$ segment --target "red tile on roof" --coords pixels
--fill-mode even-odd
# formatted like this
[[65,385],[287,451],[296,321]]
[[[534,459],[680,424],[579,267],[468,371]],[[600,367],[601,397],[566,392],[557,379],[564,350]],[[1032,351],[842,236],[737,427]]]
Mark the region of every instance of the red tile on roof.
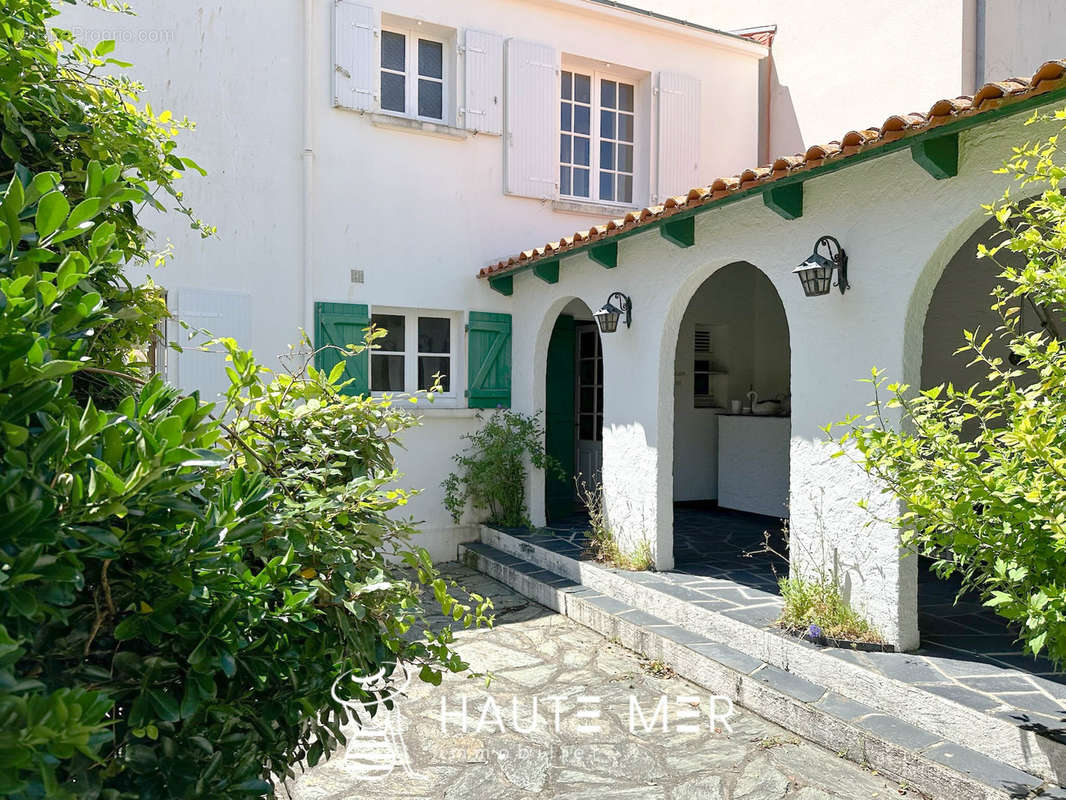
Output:
[[1014,102],[1066,86],[1066,59],[1045,62],[1030,79],[1016,78],[985,84],[975,95],[938,100],[926,114],[917,112],[890,116],[881,126],[849,131],[841,140],[811,146],[802,154],[779,157],[770,165],[746,169],[738,176],[716,178],[706,186],[692,188],[687,193],[666,199],[662,204],[627,213],[623,219],[609,221],[535,249],[526,251],[480,269],[479,277],[484,278],[503,274],[539,259],[564,255],[568,250],[630,230],[686,210],[716,202],[738,191],[769,183],[838,158],[848,158],[890,142],[922,132],[962,117],[977,115]]

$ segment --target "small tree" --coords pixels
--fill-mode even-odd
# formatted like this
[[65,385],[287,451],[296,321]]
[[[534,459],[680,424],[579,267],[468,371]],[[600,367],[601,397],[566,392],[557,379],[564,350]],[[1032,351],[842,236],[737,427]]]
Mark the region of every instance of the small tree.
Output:
[[452,458],[458,468],[442,482],[444,503],[457,524],[468,502],[474,509],[488,513],[488,522],[507,527],[530,526],[530,522],[525,498],[527,473],[526,462],[539,469],[547,470],[561,478],[565,477],[557,460],[547,454],[544,447],[544,430],[538,415],[528,415],[506,409],[497,409],[477,431],[461,437],[470,444]]
[[[908,546],[935,559],[934,570],[943,577],[958,573],[965,589],[977,591],[987,604],[1020,628],[1020,639],[1031,654],[1045,653],[1058,662],[1066,658],[1066,349],[1055,331],[1066,307],[1066,198],[1060,188],[1066,173],[1055,136],[1046,141],[1018,148],[1001,172],[1013,174],[1019,187],[1043,186],[1036,199],[1016,200],[1008,191],[998,203],[987,207],[1001,227],[992,246],[980,245],[978,255],[996,262],[1003,284],[994,290],[992,307],[1002,321],[995,331],[965,331],[957,354],[984,368],[985,376],[968,389],[944,384],[916,393],[906,384],[889,382],[882,371],[872,370],[872,414],[851,416],[842,423],[841,454],[851,455],[903,502],[905,510],[897,520]],[[1032,303],[1046,322],[1043,331],[1031,332],[1020,326],[1019,303]],[[996,257],[1005,250],[1021,255],[1022,266],[1011,266]],[[1011,356],[1004,360],[989,349],[994,337],[1002,341]],[[833,438],[834,425],[824,429]],[[1053,118],[1066,119],[1061,110]]]

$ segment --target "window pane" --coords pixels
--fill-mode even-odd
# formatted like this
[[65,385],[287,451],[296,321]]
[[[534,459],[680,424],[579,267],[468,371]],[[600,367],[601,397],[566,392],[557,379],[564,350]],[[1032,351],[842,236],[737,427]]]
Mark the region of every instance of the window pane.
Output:
[[609,170],[615,168],[614,164],[615,146],[612,142],[601,141],[600,152],[600,168]]
[[384,337],[376,341],[377,349],[384,351],[397,351],[401,352],[405,350],[405,319],[402,315],[374,314],[371,319],[372,324],[377,328],[383,329],[387,332]]
[[572,97],[572,85],[573,81],[571,72],[567,71],[562,71],[561,76],[561,97],[565,100],[570,100]]
[[614,180],[615,174],[612,172],[600,172],[599,191],[599,199],[606,201],[614,201]]
[[590,76],[574,73],[574,98],[577,102],[586,103],[591,103],[591,80]]
[[625,111],[634,111],[633,103],[634,95],[634,89],[632,85],[622,83],[618,83],[618,109]]
[[613,81],[601,80],[601,97],[600,101],[601,107],[608,108],[616,108],[616,83]]
[[573,173],[573,196],[589,197],[589,170],[584,168],[574,168]]
[[579,382],[583,385],[592,385],[595,381],[595,362],[591,360],[581,361],[579,367]]
[[418,51],[419,75],[427,77],[438,78],[443,78],[443,43],[422,39],[418,39]]
[[623,141],[633,142],[633,116],[626,114],[618,114],[618,134],[616,138]]
[[381,31],[381,68],[405,72],[405,36],[388,31]]
[[571,136],[567,134],[561,134],[560,141],[560,161],[566,163],[571,163],[572,151]]
[[567,166],[562,166],[560,169],[560,193],[563,195],[571,195],[571,168]]
[[601,441],[602,439],[603,417],[601,413],[596,416],[595,441]]
[[585,137],[579,137],[575,136],[573,141],[574,151],[574,157],[572,163],[583,166],[588,166],[590,163],[590,139]]
[[433,80],[420,79],[418,93],[418,116],[428,117],[436,119],[443,119],[443,84]]
[[574,132],[588,135],[590,132],[590,110],[588,107],[579,105],[574,107]]
[[694,394],[699,395],[706,395],[710,394],[709,383],[709,376],[706,374],[696,374],[694,377]]
[[584,330],[580,333],[579,348],[579,358],[594,358],[596,354],[596,343],[598,336],[593,330]]
[[626,144],[619,144],[617,147],[617,170],[624,172],[633,172],[633,146]]
[[572,105],[564,102],[561,106],[560,128],[564,131],[572,131]]
[[632,175],[617,175],[617,190],[615,200],[619,202],[632,203]]
[[404,391],[404,355],[384,355],[376,353],[371,353],[371,390],[376,391]]
[[582,414],[579,418],[579,439],[587,441],[593,441],[595,433],[595,417],[591,414]]
[[439,380],[442,392],[450,392],[450,361],[449,357],[431,356],[420,356],[418,360],[418,390],[428,390],[432,388],[437,379],[434,376],[439,374]]
[[400,74],[381,72],[381,107],[385,110],[401,112],[406,112],[405,89],[405,77]]
[[600,133],[600,137],[614,139],[615,137],[615,114],[613,111],[601,110]]
[[427,317],[418,317],[418,352],[423,353],[450,353],[450,322],[449,318]]
[[590,387],[580,389],[580,397],[579,412],[595,412],[594,402],[595,394],[595,389]]

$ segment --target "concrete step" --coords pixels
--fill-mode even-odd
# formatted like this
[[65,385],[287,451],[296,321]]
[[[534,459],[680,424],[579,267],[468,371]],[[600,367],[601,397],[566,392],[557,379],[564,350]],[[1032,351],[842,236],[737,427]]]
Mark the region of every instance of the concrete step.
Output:
[[[1008,719],[990,715],[914,685],[877,674],[849,660],[847,651],[819,647],[694,604],[694,593],[656,573],[627,573],[581,559],[579,548],[546,534],[510,534],[483,526],[480,543],[467,546],[466,551],[475,559],[478,546],[487,546],[517,561],[507,565],[510,576],[534,576],[537,582],[554,591],[553,585],[534,574],[541,570],[550,573],[550,580],[572,587],[576,585],[672,625],[700,641],[712,642],[825,690],[936,738],[947,760],[955,748],[1026,776],[1030,782],[1048,782],[1048,789],[1062,781],[1057,776],[1066,775],[1066,746],[1058,739],[1023,728]],[[523,588],[493,574],[524,594]],[[759,706],[747,706],[762,714]]]

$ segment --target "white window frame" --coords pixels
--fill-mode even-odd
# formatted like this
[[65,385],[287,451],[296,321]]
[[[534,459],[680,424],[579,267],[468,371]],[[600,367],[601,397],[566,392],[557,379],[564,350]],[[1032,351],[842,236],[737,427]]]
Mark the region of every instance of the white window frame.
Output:
[[[449,391],[434,393],[434,405],[441,407],[455,407],[461,394],[459,386],[465,385],[465,376],[460,358],[463,329],[461,312],[421,308],[409,308],[385,306],[371,306],[369,310],[372,322],[374,316],[379,314],[400,316],[404,318],[404,351],[371,350],[368,358],[373,359],[374,353],[404,355],[404,386],[402,393],[414,394],[418,391],[418,359],[419,355],[432,356],[448,356],[450,360]],[[449,320],[449,353],[421,353],[418,349],[418,317],[445,318]],[[401,392],[372,390],[372,396],[379,397],[387,394],[395,395]],[[368,364],[368,379],[372,388],[372,364]]]
[[[591,102],[590,137],[590,193],[588,197],[574,194],[563,194],[559,184],[559,197],[565,200],[628,208],[634,207],[638,193],[637,181],[638,137],[639,120],[638,101],[639,82],[631,76],[613,72],[593,70],[581,65],[562,63],[559,79],[561,83],[561,71],[590,76],[592,83],[590,97]],[[633,139],[631,144],[633,156],[632,168],[629,174],[632,181],[631,200],[625,201],[600,199],[600,148],[601,144],[600,121],[602,107],[601,102],[601,80],[625,83],[633,88]],[[561,136],[565,134],[573,136],[572,131],[562,131],[561,120],[555,144],[557,153],[561,142]],[[563,99],[560,92],[555,115],[560,116]],[[558,154],[556,169],[561,169],[564,165]],[[618,176],[617,164],[611,173]],[[612,142],[618,143],[618,139],[613,137]],[[571,156],[574,147],[571,141]],[[574,183],[571,178],[571,190]]]
[[[405,108],[403,112],[384,108],[381,104],[382,98],[381,75],[383,71],[399,74],[396,70],[384,67],[381,62],[381,48],[382,36],[378,37],[378,50],[376,59],[378,108],[381,113],[411,118],[438,124],[451,125],[453,118],[450,100],[452,88],[450,40],[440,36],[427,34],[424,30],[388,24],[383,24],[379,31],[405,36]],[[440,80],[442,97],[442,116],[438,118],[418,115],[418,80],[423,77],[427,80],[437,81],[439,79],[418,75],[418,43],[420,39],[440,44],[442,48],[442,76]]]

